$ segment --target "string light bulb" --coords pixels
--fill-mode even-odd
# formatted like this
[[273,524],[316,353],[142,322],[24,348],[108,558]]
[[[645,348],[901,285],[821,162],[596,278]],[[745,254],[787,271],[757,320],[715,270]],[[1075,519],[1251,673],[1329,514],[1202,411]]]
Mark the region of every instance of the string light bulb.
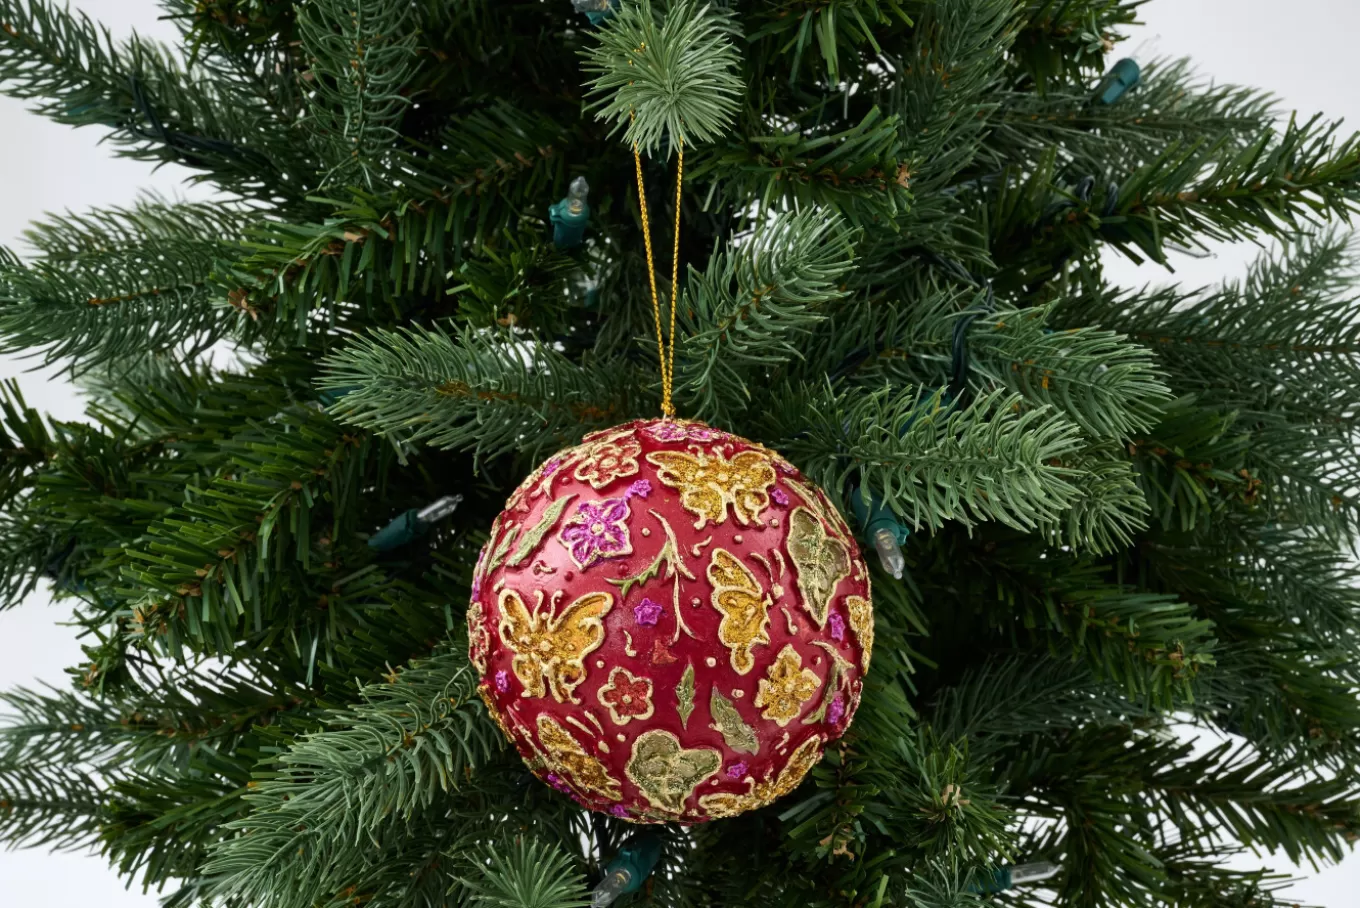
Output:
[[867,499],[862,488],[857,486],[850,494],[852,507],[858,521],[864,532],[864,541],[874,549],[884,570],[896,579],[901,579],[905,569],[905,556],[901,547],[910,535],[910,529],[903,525],[881,499],[870,492]]
[[613,15],[616,9],[616,0],[571,0],[576,11],[585,15],[592,25],[598,25]]
[[661,855],[661,840],[655,833],[638,833],[625,840],[618,853],[606,868],[604,878],[592,891],[591,908],[606,908],[623,895],[638,891],[650,875]]
[[590,215],[590,207],[587,200],[589,189],[589,185],[584,177],[577,177],[571,183],[566,197],[549,207],[549,218],[554,227],[554,244],[561,249],[575,248],[583,242]]
[[992,894],[1008,890],[1018,886],[1044,881],[1058,875],[1062,870],[1061,865],[1051,862],[1037,862],[1033,863],[998,868],[985,880],[973,886],[973,891],[985,894]]
[[462,495],[444,496],[423,508],[409,510],[400,515],[367,540],[368,547],[379,552],[388,552],[405,545],[428,532],[434,524],[453,514],[463,499]]
[[1129,58],[1118,60],[1097,85],[1094,97],[1095,104],[1110,105],[1117,103],[1129,91],[1141,82],[1141,68],[1137,62]]

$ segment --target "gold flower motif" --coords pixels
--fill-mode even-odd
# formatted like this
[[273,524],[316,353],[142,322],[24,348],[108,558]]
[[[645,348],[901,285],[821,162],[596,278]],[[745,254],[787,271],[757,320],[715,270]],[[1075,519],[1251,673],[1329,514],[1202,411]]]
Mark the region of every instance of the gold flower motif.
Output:
[[663,484],[680,491],[682,506],[697,517],[695,528],[700,530],[709,523],[720,524],[726,520],[729,505],[738,523],[745,525],[761,525],[760,515],[769,505],[769,489],[777,481],[775,471],[764,454],[753,450],[742,451],[729,461],[719,451],[708,456],[695,446],[690,453],[675,451],[660,451],[649,454],[646,459],[658,468],[658,477]]
[[674,814],[681,814],[686,802],[700,784],[718,771],[722,762],[719,751],[709,748],[684,749],[675,734],[658,729],[645,732],[635,741],[632,754],[624,770],[653,807]]
[[638,458],[641,454],[641,444],[632,437],[614,440],[603,440],[591,445],[584,459],[576,468],[574,475],[577,480],[587,482],[598,491],[617,479],[631,476],[639,472]]
[[512,663],[513,671],[524,687],[522,697],[543,697],[548,689],[558,702],[580,703],[574,692],[586,677],[585,657],[601,645],[605,635],[603,619],[612,608],[613,598],[608,592],[593,592],[582,596],[568,606],[554,619],[548,611],[529,612],[517,591],[508,588],[501,591],[499,601],[501,615],[499,631],[503,644],[515,653]]
[[746,675],[754,666],[754,658],[751,651],[755,646],[769,644],[769,610],[772,604],[752,572],[735,556],[721,548],[714,548],[706,574],[713,587],[711,601],[714,608],[723,615],[718,631],[719,641],[729,649],[731,666],[739,674]]
[[868,671],[874,640],[874,623],[871,603],[869,599],[851,595],[845,600],[851,628],[855,634],[862,648],[861,666],[864,673]]
[[804,607],[820,628],[826,624],[836,587],[850,574],[851,564],[848,546],[839,539],[829,536],[818,517],[808,508],[796,507],[789,516],[788,552],[797,570],[798,584]]
[[608,709],[612,721],[617,725],[625,725],[633,719],[644,720],[654,715],[653,692],[653,682],[648,678],[636,676],[620,665],[612,670],[608,683],[600,688],[597,694],[600,703]]
[[809,669],[803,668],[802,657],[790,644],[786,644],[770,667],[766,679],[760,679],[754,705],[763,708],[762,717],[776,722],[781,727],[787,726],[800,712],[804,704],[813,698],[820,684],[817,675]]
[[619,781],[610,776],[605,766],[596,758],[585,750],[567,730],[547,715],[540,715],[537,720],[539,742],[542,747],[545,767],[560,776],[579,791],[614,801],[621,800],[622,793]]
[[699,805],[713,818],[733,817],[754,809],[765,806],[795,790],[807,774],[822,757],[821,738],[813,736],[807,739],[796,749],[778,775],[772,779],[768,776],[762,780],[749,779],[750,791],[744,794],[722,792],[700,796]]

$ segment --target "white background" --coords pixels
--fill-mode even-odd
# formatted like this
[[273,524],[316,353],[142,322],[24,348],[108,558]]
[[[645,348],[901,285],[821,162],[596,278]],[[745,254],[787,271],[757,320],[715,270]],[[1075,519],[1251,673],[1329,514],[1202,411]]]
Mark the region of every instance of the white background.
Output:
[[[1203,74],[1219,81],[1259,86],[1277,94],[1285,108],[1360,124],[1360,93],[1355,90],[1352,66],[1360,33],[1360,5],[1353,0],[1299,0],[1283,5],[1275,0],[1154,0],[1142,9],[1145,25],[1123,47],[1124,52],[1145,60],[1155,56],[1192,56]],[[23,104],[0,97],[0,171],[5,177],[4,205],[0,209],[0,244],[15,246],[24,224],[48,211],[128,204],[142,188],[202,198],[206,191],[183,189],[184,171],[171,165],[154,172],[150,165],[116,158],[99,144],[100,132],[59,126],[26,112]],[[0,853],[0,886],[12,904],[44,908],[151,908],[155,897],[126,889],[97,856],[29,852]],[[81,660],[73,629],[58,625],[64,616],[39,594],[20,608],[0,616],[0,688],[32,684],[39,679],[64,684],[63,669]],[[174,32],[151,0],[75,0],[73,5],[108,25],[117,36],[133,30],[173,41]],[[1339,867],[1299,872],[1308,877],[1291,893],[1299,902],[1338,908],[1355,904],[1360,885],[1360,857]],[[25,370],[29,365],[0,359],[0,376],[18,376],[31,403],[59,417],[75,417],[80,408],[65,384]],[[1199,286],[1236,273],[1255,250],[1249,246],[1221,250],[1218,257],[1179,264],[1179,279]],[[1119,279],[1127,283],[1167,280],[1166,272],[1119,267]]]

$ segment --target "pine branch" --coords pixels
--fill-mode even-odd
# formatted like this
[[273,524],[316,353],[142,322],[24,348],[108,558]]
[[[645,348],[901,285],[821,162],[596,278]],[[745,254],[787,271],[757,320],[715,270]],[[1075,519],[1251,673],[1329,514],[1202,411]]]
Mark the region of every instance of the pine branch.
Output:
[[715,254],[703,273],[691,270],[683,306],[683,342],[677,345],[677,396],[691,399],[695,415],[719,422],[732,419],[727,402],[753,396],[748,384],[764,371],[801,356],[801,342],[826,317],[825,309],[845,296],[840,283],[853,264],[853,237],[839,220],[812,210],[776,218],[729,252]]
[[478,908],[582,908],[590,904],[585,888],[585,882],[566,856],[556,849],[535,841],[519,838],[499,848],[487,847],[480,852],[458,855],[469,867],[456,880],[469,899],[469,904]]
[[332,408],[340,419],[411,442],[472,451],[479,461],[519,451],[532,460],[542,457],[576,438],[587,426],[621,423],[637,409],[629,389],[640,384],[632,370],[578,365],[543,345],[521,344],[495,333],[450,335],[441,331],[411,329],[398,332],[374,331],[326,359],[322,388],[352,389]]
[[656,11],[649,0],[626,4],[599,30],[599,43],[583,51],[597,118],[611,123],[611,134],[623,133],[624,143],[652,157],[663,151],[667,158],[677,146],[692,147],[710,142],[727,132],[743,92],[743,83],[735,74],[738,58],[733,39],[740,34],[734,20],[722,7],[700,6],[693,0],[680,0]]
[[304,52],[312,65],[307,75],[315,88],[310,100],[311,127],[332,163],[326,182],[357,184],[370,190],[387,169],[392,147],[400,139],[401,117],[412,101],[403,93],[417,65],[415,23],[411,6],[394,1],[364,2],[357,0],[315,0],[301,7],[297,25]]
[[357,704],[331,713],[324,721],[326,729],[303,737],[277,759],[276,768],[262,776],[246,799],[254,808],[248,817],[230,826],[238,834],[216,848],[204,871],[215,879],[215,892],[267,908],[313,905],[313,900],[351,885],[363,864],[355,856],[379,827],[408,824],[414,815],[465,784],[465,776],[494,752],[500,737],[474,700],[476,679],[456,646],[398,672],[392,682],[365,687]]

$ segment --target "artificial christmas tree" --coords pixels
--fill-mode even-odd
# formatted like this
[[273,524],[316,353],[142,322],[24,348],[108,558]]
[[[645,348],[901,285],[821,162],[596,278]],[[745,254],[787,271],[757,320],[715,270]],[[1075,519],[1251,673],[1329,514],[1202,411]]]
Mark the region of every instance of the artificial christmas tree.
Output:
[[[55,424],[7,393],[0,444],[0,550],[7,601],[49,583],[89,639],[67,690],[10,693],[0,738],[0,834],[15,844],[101,847],[119,870],[180,906],[540,906],[614,903],[688,906],[1285,906],[1277,876],[1226,866],[1242,845],[1292,861],[1340,860],[1360,828],[1355,538],[1360,329],[1348,291],[1352,245],[1336,229],[1360,196],[1360,144],[1320,119],[1283,121],[1263,94],[1202,84],[1184,64],[1122,61],[1114,48],[1140,4],[1115,0],[838,0],[824,3],[312,0],[171,0],[183,48],[113,42],[86,20],[40,1],[0,0],[0,87],[63,123],[104,128],[120,154],[189,166],[228,200],[51,216],[0,262],[0,332],[5,348],[62,364],[88,393],[88,421]],[[826,496],[822,531],[847,520],[873,575],[873,657],[853,723],[804,777],[751,776],[781,798],[698,825],[647,825],[582,807],[533,778],[487,712],[466,622],[478,558],[509,495],[539,463],[594,432],[669,413],[775,450]],[[1120,288],[1105,280],[1100,255],[1111,250],[1153,262],[1210,240],[1279,242],[1244,279],[1210,290]],[[744,745],[755,696],[697,687],[695,706]],[[581,686],[606,714],[646,687],[626,677]],[[693,580],[710,627],[735,570]],[[600,553],[558,519],[555,557]],[[1179,731],[1222,732],[1223,745],[1196,749]],[[522,596],[525,624],[556,619]],[[741,664],[780,653],[722,648]]]

